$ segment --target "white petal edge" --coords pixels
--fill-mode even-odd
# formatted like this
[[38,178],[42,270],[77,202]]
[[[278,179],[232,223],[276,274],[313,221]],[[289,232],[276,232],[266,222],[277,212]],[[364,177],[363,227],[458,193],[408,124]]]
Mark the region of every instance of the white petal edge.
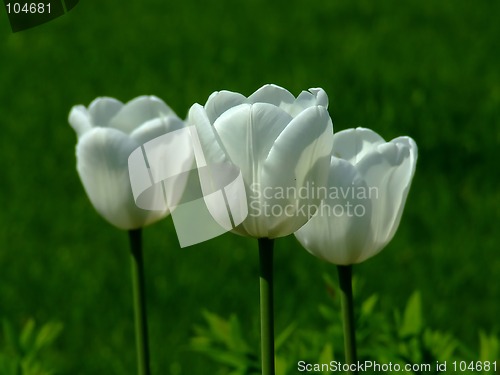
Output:
[[165,116],[150,120],[144,123],[133,131],[130,135],[131,138],[135,140],[140,144],[143,144],[153,139],[161,136],[167,133],[184,128],[184,122],[176,116]]
[[372,231],[373,235],[372,241],[375,245],[377,253],[382,250],[393,237],[399,225],[416,166],[417,154],[416,144],[410,137],[400,137],[392,141],[378,146],[367,154],[357,165],[359,173],[363,176],[368,186],[376,188],[378,192],[378,198],[374,199],[373,206]]
[[322,106],[328,109],[328,98],[326,93],[323,89],[319,88],[315,88],[313,89],[309,89],[309,91],[302,91],[293,103],[286,108],[283,108],[289,112],[294,117],[304,110],[310,107],[315,106]]
[[112,118],[123,108],[124,104],[120,101],[114,98],[108,97],[100,97],[93,100],[90,104],[88,108],[93,126],[107,127]]
[[375,132],[369,129],[360,127],[348,129],[335,133],[333,141],[333,155],[348,161],[355,166],[364,156],[364,155],[374,149],[377,145],[385,143],[385,140]]
[[165,103],[160,99],[154,96],[140,96],[126,103],[123,107],[109,122],[109,126],[129,134],[146,122],[153,119],[171,116],[176,116],[175,112]]
[[218,117],[223,113],[231,108],[246,102],[247,98],[241,94],[225,90],[212,93],[208,99],[204,107],[208,118],[212,125]]
[[188,113],[187,126],[194,126],[196,130],[197,140],[200,144],[195,144],[195,150],[197,163],[199,168],[208,165],[215,165],[219,163],[226,163],[230,161],[225,151],[221,141],[215,129],[210,122],[205,109],[200,104],[196,103],[191,106],[191,107]]
[[280,107],[284,104],[287,105],[293,104],[295,97],[287,90],[277,85],[273,84],[266,84],[257,90],[251,95],[247,98],[249,103],[268,103]]
[[72,108],[70,112],[68,117],[68,121],[70,125],[75,131],[78,138],[87,132],[92,129],[92,124],[91,120],[90,115],[87,110],[83,105],[77,105]]

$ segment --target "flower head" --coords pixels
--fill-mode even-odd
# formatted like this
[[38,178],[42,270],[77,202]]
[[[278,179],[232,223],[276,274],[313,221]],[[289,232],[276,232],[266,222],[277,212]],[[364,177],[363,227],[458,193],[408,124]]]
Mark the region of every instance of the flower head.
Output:
[[[328,98],[323,89],[312,89],[303,92],[296,98],[285,89],[275,85],[265,85],[247,98],[239,93],[227,91],[214,92],[203,106],[194,103],[189,112],[187,124],[196,126],[196,130],[209,172],[200,177],[202,186],[219,186],[221,167],[236,167],[241,173],[245,188],[245,201],[239,203],[247,205],[248,215],[233,231],[239,234],[259,238],[274,238],[291,234],[303,225],[309,218],[311,212],[303,207],[313,205],[317,199],[306,195],[302,199],[297,193],[299,189],[308,186],[320,186],[325,184],[330,152],[332,147],[333,125],[327,110]],[[218,210],[224,211],[221,216],[226,213],[228,207],[212,207],[211,212],[216,218],[219,214]]]
[[417,158],[417,147],[412,138],[404,136],[396,138],[388,142],[370,129],[356,128],[335,133],[333,144],[328,185],[324,199],[315,215],[294,234],[300,242],[310,253],[334,264],[345,265],[360,263],[381,251],[393,237],[398,227],[415,170]]
[[[121,229],[136,229],[154,222],[164,217],[169,213],[168,209],[158,211],[144,210],[136,206],[130,184],[128,165],[128,159],[133,150],[150,140],[166,133],[182,128],[184,124],[169,107],[159,98],[152,96],[140,96],[125,104],[115,99],[106,97],[95,99],[87,108],[81,105],[74,106],[70,112],[68,121],[78,135],[78,142],[76,148],[77,170],[88,197],[95,208],[108,222]],[[162,194],[160,185],[156,190],[155,194]]]

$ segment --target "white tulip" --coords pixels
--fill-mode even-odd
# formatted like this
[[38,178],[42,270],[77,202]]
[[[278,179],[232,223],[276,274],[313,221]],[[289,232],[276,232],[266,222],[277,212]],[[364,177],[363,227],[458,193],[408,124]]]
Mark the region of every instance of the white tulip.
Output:
[[259,238],[274,238],[288,235],[300,228],[312,215],[319,200],[308,190],[325,185],[333,139],[333,125],[327,110],[328,98],[323,89],[312,89],[303,92],[296,98],[285,89],[275,85],[265,85],[247,98],[239,93],[223,91],[213,93],[204,106],[195,103],[190,109],[187,124],[195,126],[204,160],[208,167],[200,175],[202,188],[224,186],[222,180],[232,180],[222,171],[238,170],[242,175],[245,190],[242,201],[240,192],[228,196],[226,206],[209,208],[214,218],[227,216],[227,210],[238,205],[248,205],[238,212],[248,212],[247,216],[233,231],[239,234]]
[[[77,133],[78,141],[76,148],[77,170],[86,192],[95,209],[112,225],[125,230],[137,229],[154,222],[168,215],[168,208],[157,211],[145,210],[137,207],[132,194],[128,165],[129,154],[144,143],[169,132],[183,128],[183,123],[169,107],[159,98],[152,96],[140,96],[125,104],[115,99],[105,97],[95,99],[86,109],[83,105],[74,106],[69,115],[69,123]],[[153,190],[152,195],[163,194],[161,184]]]
[[394,236],[399,224],[415,170],[417,158],[417,146],[413,139],[405,136],[396,138],[388,142],[370,129],[356,128],[339,132],[334,135],[333,152],[331,158],[328,188],[325,193],[324,200],[311,220],[295,233],[298,240],[310,253],[329,262],[339,265],[348,265],[362,262],[380,252]]

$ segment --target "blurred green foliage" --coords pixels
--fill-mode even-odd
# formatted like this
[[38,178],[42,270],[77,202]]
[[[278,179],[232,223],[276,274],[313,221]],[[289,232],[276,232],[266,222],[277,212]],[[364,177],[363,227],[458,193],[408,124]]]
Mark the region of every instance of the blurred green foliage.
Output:
[[[0,10],[0,199],[0,314],[19,327],[31,319],[62,322],[66,328],[53,348],[59,355],[58,369],[64,374],[131,374],[135,365],[127,235],[111,227],[96,214],[87,199],[75,170],[75,135],[66,121],[73,104],[89,104],[96,96],[112,96],[124,101],[143,94],[154,94],[162,98],[183,118],[193,102],[204,103],[211,92],[224,88],[248,95],[265,83],[278,83],[295,94],[310,87],[322,86],[330,96],[330,112],[336,131],[355,126],[371,127],[387,139],[410,134],[419,146],[419,163],[398,234],[380,255],[354,268],[367,283],[361,300],[376,293],[382,296],[378,309],[384,312],[403,309],[410,294],[418,288],[428,324],[451,333],[465,344],[476,345],[478,330],[484,330],[484,341],[499,331],[500,289],[498,146],[500,142],[500,52],[498,46],[500,2],[364,0],[270,1],[258,0],[217,2],[152,0],[137,2],[83,0],[68,14],[39,27],[12,35],[5,12]],[[229,234],[191,248],[179,249],[170,218],[147,229],[144,234],[153,373],[188,374],[215,374],[214,364],[187,349],[193,323],[202,322],[203,309],[224,316],[236,313],[246,333],[258,337],[258,270],[256,241]],[[324,301],[323,272],[333,273],[335,268],[305,253],[293,238],[284,238],[276,243],[276,319],[278,333],[293,323],[315,330],[325,329],[315,306]]]
[[[0,335],[0,375],[51,375],[55,373],[48,363],[47,357],[52,357],[52,354],[47,354],[48,350],[60,334],[62,328],[62,324],[55,322],[47,323],[38,328],[34,320],[28,319],[20,332],[17,332],[9,321],[3,319],[3,326]],[[56,361],[52,358],[52,362]]]
[[[357,330],[358,360],[362,365],[365,373],[378,373],[399,372],[398,368],[409,374],[437,373],[437,363],[453,372],[453,362],[474,366],[472,373],[496,374],[499,364],[497,360],[500,355],[499,339],[494,335],[488,336],[481,332],[473,349],[459,341],[453,334],[436,330],[426,325],[421,302],[421,293],[416,291],[409,297],[403,312],[396,309],[390,314],[384,314],[377,310],[379,297],[376,293],[359,302],[360,307],[355,314]],[[311,373],[316,366],[324,371],[314,371],[315,374],[331,374],[346,365],[344,353],[343,338],[342,315],[340,311],[340,288],[327,276],[328,304],[320,304],[319,309],[322,316],[323,329],[312,331],[292,325],[286,328],[276,339],[276,375],[296,374],[306,370],[308,365]],[[258,358],[258,343],[248,344],[237,317],[233,315],[226,319],[214,313],[204,312],[205,325],[195,326],[195,335],[190,342],[193,351],[202,353],[220,365],[217,374],[226,375],[257,375],[261,373]],[[397,371],[380,371],[383,366],[392,366]]]

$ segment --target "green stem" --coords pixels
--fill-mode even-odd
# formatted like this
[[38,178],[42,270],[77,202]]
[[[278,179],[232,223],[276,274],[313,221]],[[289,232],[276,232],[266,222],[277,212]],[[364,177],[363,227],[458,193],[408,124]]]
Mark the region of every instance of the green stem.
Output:
[[[337,266],[341,293],[341,300],[343,321],[344,333],[345,359],[347,364],[353,364],[357,363],[355,332],[354,309],[352,289],[352,265],[343,266],[342,264]],[[349,371],[348,374],[356,374],[358,371]]]
[[275,375],[274,339],[274,320],[273,297],[273,254],[274,240],[266,238],[258,238],[260,263],[260,304],[261,326],[261,349],[262,371],[262,375]]
[[131,260],[132,282],[134,303],[135,330],[137,351],[138,371],[138,375],[150,375],[148,336],[148,332],[146,310],[145,288],[143,259],[142,248],[142,229],[129,230],[129,235],[131,254]]

